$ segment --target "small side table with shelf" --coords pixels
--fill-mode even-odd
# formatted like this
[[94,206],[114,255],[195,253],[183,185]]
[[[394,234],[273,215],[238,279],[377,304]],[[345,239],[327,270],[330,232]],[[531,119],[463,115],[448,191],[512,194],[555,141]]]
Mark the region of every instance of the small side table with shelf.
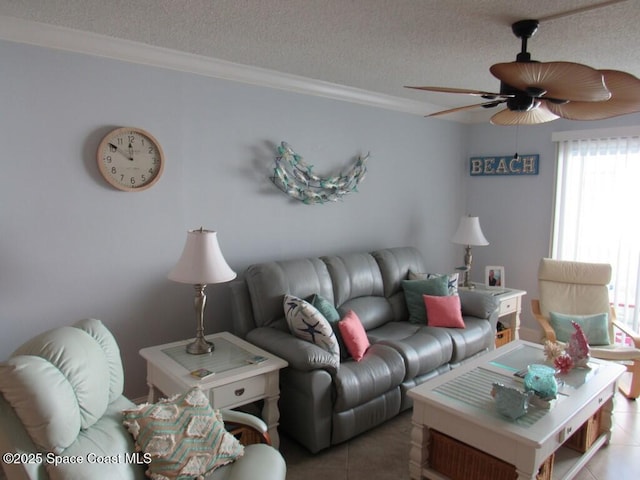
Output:
[[[488,287],[483,284],[474,283],[475,287],[472,291],[492,296],[498,299],[499,303],[499,322],[504,325],[505,330],[496,332],[496,346],[500,346],[511,341],[519,339],[520,315],[522,308],[522,301],[523,297],[527,292],[523,290],[497,287]],[[462,290],[470,290],[465,287],[458,287]]]
[[[211,406],[216,409],[240,407],[259,400],[263,400],[262,418],[267,425],[272,444],[276,448],[280,445],[277,429],[279,418],[278,402],[279,396],[279,371],[288,365],[286,361],[259,348],[227,332],[223,332],[206,336],[207,340],[214,343],[214,350],[210,353],[194,355],[186,353],[186,346],[191,340],[180,341],[141,349],[139,353],[147,361],[147,383],[149,387],[148,402],[153,403],[156,397],[156,390],[168,396],[184,392],[197,385],[208,395]],[[202,379],[194,377],[190,372],[200,369],[206,369],[215,373]],[[255,356],[263,357],[255,364]]]

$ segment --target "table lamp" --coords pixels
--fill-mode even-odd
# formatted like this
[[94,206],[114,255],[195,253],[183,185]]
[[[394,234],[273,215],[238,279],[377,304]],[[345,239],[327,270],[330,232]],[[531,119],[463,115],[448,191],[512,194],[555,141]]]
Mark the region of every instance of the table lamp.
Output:
[[464,281],[463,286],[472,289],[476,287],[469,281],[472,259],[471,246],[485,246],[489,244],[481,229],[478,217],[467,216],[461,218],[458,228],[452,238],[452,242],[458,244],[465,245],[464,268]]
[[191,354],[202,354],[211,352],[214,348],[213,344],[204,338],[204,312],[206,301],[205,289],[207,284],[222,283],[235,279],[236,274],[227,264],[220,249],[217,238],[217,232],[201,229],[188,231],[187,239],[181,256],[177,263],[168,275],[168,279],[182,283],[193,284],[196,292],[194,303],[197,321],[197,328],[195,341],[187,345],[186,351]]

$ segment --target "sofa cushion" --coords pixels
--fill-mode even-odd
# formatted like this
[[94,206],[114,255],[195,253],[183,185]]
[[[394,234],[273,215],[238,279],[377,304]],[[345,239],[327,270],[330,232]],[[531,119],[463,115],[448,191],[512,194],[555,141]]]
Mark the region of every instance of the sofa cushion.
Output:
[[124,411],[124,424],[135,439],[137,448],[150,456],[151,460],[147,472],[148,476],[169,479],[186,479],[197,478],[223,465],[230,463],[243,454],[243,447],[234,436],[225,430],[224,423],[219,414],[210,407],[208,398],[197,386],[187,392],[159,402],[155,404],[143,404]]
[[351,360],[342,363],[338,372],[334,377],[334,381],[336,396],[334,407],[335,412],[348,410],[371,400],[400,385],[405,376],[405,369],[404,362],[399,353],[392,348],[382,345],[372,345],[367,351],[362,360],[358,362]]
[[383,326],[367,332],[369,338],[372,343],[389,346],[401,354],[405,365],[406,374],[405,380],[429,373],[448,363],[452,359],[453,349],[453,342],[446,329],[426,326],[421,326],[407,322],[389,322]]
[[366,332],[360,320],[354,311],[349,311],[341,321],[338,324],[343,339],[351,357],[356,361],[360,361],[363,357],[370,345]]
[[427,314],[424,302],[423,295],[444,296],[448,296],[448,281],[446,277],[435,277],[427,280],[406,280],[402,281],[402,285],[405,295],[405,299],[409,312],[409,321],[416,324],[427,325]]
[[300,338],[316,345],[326,351],[335,357],[336,361],[340,361],[340,354],[338,342],[335,335],[332,327],[324,316],[314,307],[309,302],[292,295],[284,295],[283,306],[288,325],[292,334]]
[[451,338],[453,346],[453,351],[451,361],[453,364],[462,362],[483,351],[491,348],[495,340],[495,333],[492,329],[491,323],[486,320],[468,316],[463,316],[465,327],[464,329],[452,328],[442,328]]
[[326,266],[319,258],[308,258],[276,262],[270,262],[253,265],[248,268],[245,274],[245,280],[249,291],[252,310],[256,327],[277,326],[283,324],[284,314],[282,307],[283,295],[290,294],[303,299],[317,293],[335,304],[331,280]]
[[383,293],[383,286],[380,270],[374,258],[369,253],[354,253],[337,256],[327,256],[321,258],[326,264],[332,279],[335,303],[339,312],[343,316],[350,310],[355,310],[366,330],[374,328],[387,322],[393,320],[393,312]]
[[428,326],[438,327],[465,328],[465,325],[462,316],[460,303],[460,299],[457,295],[439,296],[423,295],[426,310],[427,310]]

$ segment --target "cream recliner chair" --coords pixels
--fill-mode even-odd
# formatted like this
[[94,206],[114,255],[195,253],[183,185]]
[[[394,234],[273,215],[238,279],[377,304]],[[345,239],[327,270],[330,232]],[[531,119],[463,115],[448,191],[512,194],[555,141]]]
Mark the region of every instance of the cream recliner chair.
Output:
[[[135,405],[123,395],[123,370],[118,345],[109,330],[98,320],[83,320],[72,326],[59,327],[39,335],[18,348],[8,360],[0,364],[0,451],[14,458],[3,457],[2,466],[9,480],[26,479],[52,479],[77,480],[98,479],[112,480],[145,479],[146,465],[125,462],[125,455],[135,451],[133,438],[123,425],[123,411]],[[262,443],[245,446],[244,455],[231,464],[220,467],[207,476],[207,480],[253,480],[257,479],[284,480],[286,472],[285,462],[279,452],[269,445]],[[247,421],[265,435],[267,426],[256,417],[238,412],[222,411],[226,427],[228,418],[236,425]],[[51,452],[57,453],[60,459],[83,458],[83,464],[53,464],[42,459],[52,457]],[[89,454],[94,458],[114,458],[114,463],[90,463]]]
[[[610,264],[564,261],[545,258],[540,261],[538,275],[539,299],[532,300],[532,312],[541,326],[546,340],[557,341],[556,333],[550,321],[550,312],[572,315],[584,315],[609,313],[609,336],[611,343],[607,345],[590,346],[590,353],[595,358],[623,362],[631,374],[631,385],[629,391],[620,390],[627,398],[636,399],[640,394],[640,336],[630,331],[630,329],[616,320],[615,309],[610,305],[608,290],[612,270]],[[615,327],[633,339],[635,348],[615,344]]]

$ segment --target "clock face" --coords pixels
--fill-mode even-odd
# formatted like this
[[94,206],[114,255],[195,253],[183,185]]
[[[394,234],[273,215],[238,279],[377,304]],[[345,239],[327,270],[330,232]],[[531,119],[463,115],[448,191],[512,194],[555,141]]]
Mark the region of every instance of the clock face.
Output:
[[142,129],[130,127],[123,127],[112,131],[105,136],[98,147],[97,156],[97,161],[99,169],[104,178],[115,188],[125,191],[139,191],[149,188],[159,180],[164,167],[164,156],[160,145],[152,135]]

